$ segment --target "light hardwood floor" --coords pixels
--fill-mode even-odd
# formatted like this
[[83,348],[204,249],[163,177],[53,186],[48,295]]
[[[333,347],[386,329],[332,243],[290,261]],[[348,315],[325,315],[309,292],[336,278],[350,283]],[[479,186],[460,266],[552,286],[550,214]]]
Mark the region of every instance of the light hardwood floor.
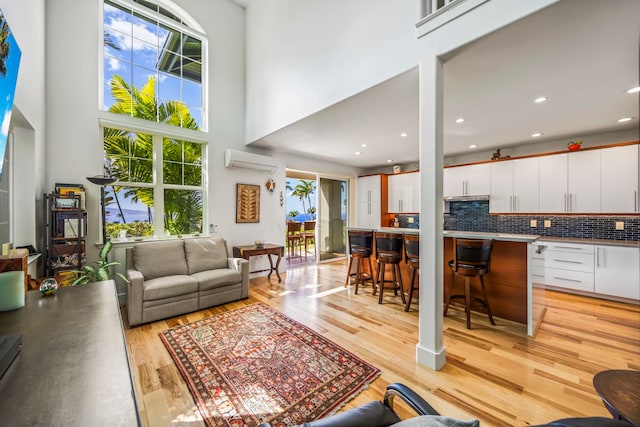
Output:
[[388,383],[401,382],[413,388],[442,414],[463,419],[478,418],[483,426],[521,426],[543,423],[559,418],[578,416],[610,416],[592,387],[593,374],[605,369],[640,369],[640,309],[638,305],[620,303],[547,291],[548,310],[536,338],[527,338],[525,326],[496,318],[497,326],[490,326],[486,316],[477,313],[472,316],[472,330],[466,330],[464,311],[452,307],[444,322],[444,340],[448,362],[442,371],[435,371],[415,363],[418,315],[416,303],[408,314],[404,310],[399,297],[385,294],[384,304],[378,305],[368,286],[354,296],[353,287],[343,288],[346,271],[345,261],[290,269],[280,285],[273,276],[270,282],[263,278],[251,279],[249,299],[131,329],[124,322],[132,372],[143,426],[204,426],[186,385],[157,335],[160,331],[259,301],[263,302],[317,331],[384,371],[367,389],[346,405],[347,408],[381,398]]

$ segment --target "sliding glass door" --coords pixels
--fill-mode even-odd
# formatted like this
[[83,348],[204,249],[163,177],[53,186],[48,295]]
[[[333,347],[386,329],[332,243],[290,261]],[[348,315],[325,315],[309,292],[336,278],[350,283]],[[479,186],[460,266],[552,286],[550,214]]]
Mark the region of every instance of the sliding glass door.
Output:
[[320,261],[330,260],[346,256],[346,229],[348,214],[348,190],[347,180],[319,177],[318,205],[319,221],[317,233],[317,243]]

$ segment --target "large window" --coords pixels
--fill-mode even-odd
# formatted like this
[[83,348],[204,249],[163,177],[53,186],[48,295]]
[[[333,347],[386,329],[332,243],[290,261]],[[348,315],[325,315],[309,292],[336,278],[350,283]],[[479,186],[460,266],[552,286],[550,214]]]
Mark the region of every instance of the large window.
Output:
[[[103,0],[103,64],[102,109],[108,112],[103,122],[104,156],[105,174],[118,179],[115,184],[105,188],[105,228],[109,237],[116,238],[125,230],[128,237],[187,235],[202,233],[206,209],[206,142],[206,138],[200,132],[206,130],[206,105],[204,73],[206,66],[206,39],[194,20],[168,0]],[[166,125],[183,128],[172,131]]]

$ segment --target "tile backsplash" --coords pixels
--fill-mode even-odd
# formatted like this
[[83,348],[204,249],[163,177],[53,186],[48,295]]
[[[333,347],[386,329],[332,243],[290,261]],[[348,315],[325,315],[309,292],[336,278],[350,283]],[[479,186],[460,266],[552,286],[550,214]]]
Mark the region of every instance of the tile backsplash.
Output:
[[[593,215],[516,215],[503,214],[495,215],[489,214],[489,201],[458,201],[450,203],[450,214],[444,218],[444,230],[480,231],[485,232],[525,234],[547,236],[635,241],[640,241],[640,217],[628,215],[613,216]],[[400,226],[408,228],[419,228],[419,219],[414,219],[412,224],[406,224],[408,215],[404,215],[400,218]],[[624,223],[623,230],[616,230],[616,223]],[[531,220],[538,222],[536,227],[531,227]],[[550,227],[544,227],[546,221],[550,221]]]

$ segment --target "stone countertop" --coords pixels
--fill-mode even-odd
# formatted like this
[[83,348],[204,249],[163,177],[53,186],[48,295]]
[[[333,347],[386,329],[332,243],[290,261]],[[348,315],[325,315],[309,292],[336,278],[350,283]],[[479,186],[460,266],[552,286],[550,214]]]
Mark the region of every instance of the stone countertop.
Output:
[[[545,236],[522,234],[499,233],[481,232],[457,230],[443,230],[443,236],[446,237],[488,239],[531,243],[543,241],[550,242],[564,242],[568,243],[628,247],[636,247],[640,248],[640,242],[636,241],[620,240],[596,239]],[[360,230],[367,230],[414,234],[420,234],[420,229],[406,228],[384,227],[376,229],[357,227],[349,227],[349,229]]]
[[535,235],[520,234],[500,233],[478,232],[471,231],[443,230],[443,236],[446,237],[476,239],[490,239],[502,241],[507,241],[531,243],[537,240],[541,236]]
[[600,245],[605,246],[610,246],[631,247],[640,248],[640,241],[619,240],[599,239],[575,238],[565,237],[540,236],[537,242],[560,242],[580,244]]

